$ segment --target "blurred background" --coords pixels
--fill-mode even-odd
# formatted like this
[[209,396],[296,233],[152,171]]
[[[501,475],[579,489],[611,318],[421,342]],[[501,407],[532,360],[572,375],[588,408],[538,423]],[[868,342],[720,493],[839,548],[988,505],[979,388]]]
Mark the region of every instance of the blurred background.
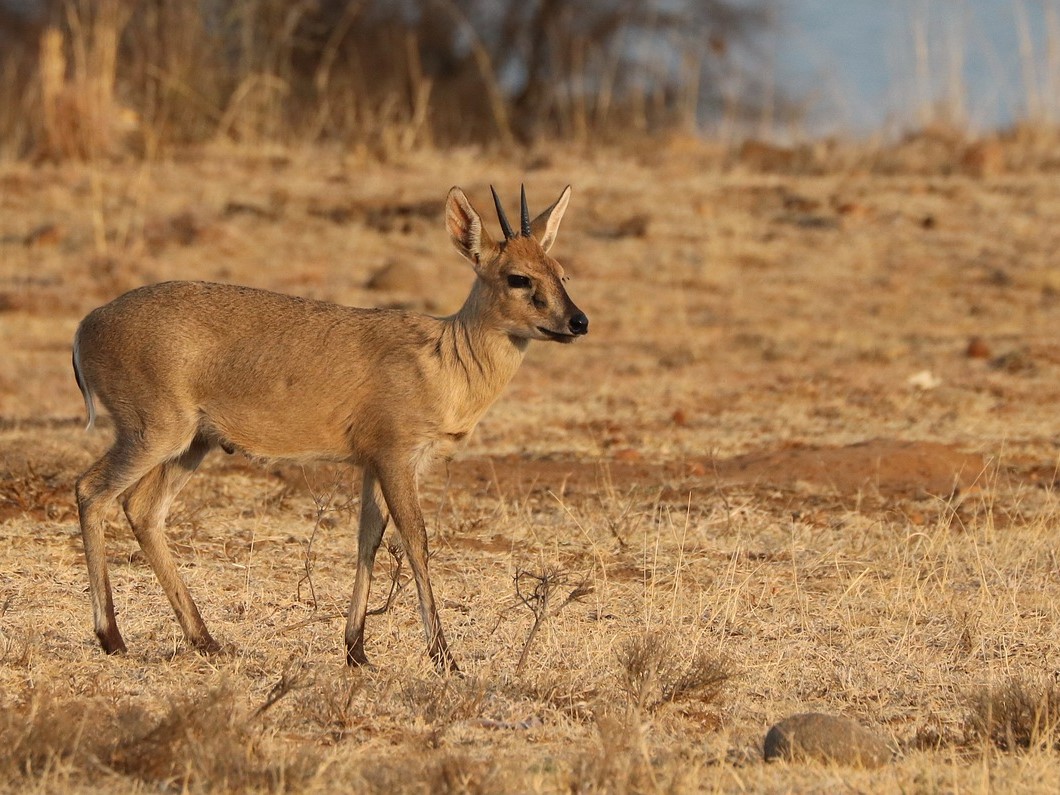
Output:
[[814,134],[862,134],[879,131],[892,134],[925,125],[947,123],[977,134],[1010,126],[1022,121],[1057,123],[1060,107],[1060,5],[1053,0],[899,0],[890,2],[807,0],[780,0],[775,9],[777,23],[765,34],[774,41],[768,51],[777,53],[771,67],[782,92],[796,99],[805,129]]
[[0,154],[10,157],[90,156],[129,150],[152,154],[164,147],[220,138],[243,142],[339,142],[380,151],[473,144],[507,146],[546,139],[598,145],[679,132],[727,144],[749,139],[786,145],[829,136],[891,138],[935,126],[975,136],[1026,125],[1054,125],[1060,115],[1060,6],[1051,0],[648,0],[198,0],[0,0]]

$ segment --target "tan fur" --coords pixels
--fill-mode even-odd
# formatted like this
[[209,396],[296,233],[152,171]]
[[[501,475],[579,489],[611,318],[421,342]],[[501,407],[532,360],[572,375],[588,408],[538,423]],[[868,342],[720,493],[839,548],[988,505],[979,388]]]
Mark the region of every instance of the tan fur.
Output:
[[364,467],[357,572],[345,635],[348,663],[364,664],[363,631],[374,558],[389,517],[393,515],[415,577],[430,654],[439,668],[456,669],[445,641],[428,577],[426,532],[416,493],[417,476],[424,466],[465,438],[516,372],[530,339],[569,341],[587,332],[588,321],[565,293],[562,267],[547,254],[566,208],[570,188],[532,223],[533,236],[494,242],[463,192],[453,187],[446,203],[446,224],[455,246],[473,265],[477,276],[464,306],[453,316],[438,318],[403,311],[353,308],[238,286],[199,282],[168,282],[132,290],[86,316],[74,336],[74,370],[92,422],[97,399],[113,417],[116,435],[113,447],[78,479],[77,495],[97,636],[107,653],[126,651],[115,618],[105,559],[103,525],[105,511],[119,496],[132,529],[173,607],[189,642],[205,651],[218,649],[179,574],[164,538],[164,521],[172,500],[208,452],[217,446],[265,459],[346,462]]

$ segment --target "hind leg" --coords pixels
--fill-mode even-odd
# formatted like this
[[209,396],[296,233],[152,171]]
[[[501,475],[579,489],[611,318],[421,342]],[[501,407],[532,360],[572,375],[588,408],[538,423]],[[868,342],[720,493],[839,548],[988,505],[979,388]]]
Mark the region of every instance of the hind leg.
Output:
[[95,633],[103,649],[109,654],[123,653],[127,650],[117,626],[110,583],[107,570],[104,527],[106,512],[119,495],[136,482],[157,463],[125,439],[119,437],[113,447],[78,479],[76,489],[79,518],[89,576],[89,588],[94,620]]
[[195,438],[190,447],[177,457],[157,465],[126,492],[123,501],[123,508],[139,544],[158,579],[173,609],[189,643],[203,652],[216,652],[221,648],[211,636],[179,572],[164,535],[164,523],[173,500],[189,479],[211,448],[210,442],[200,436]]

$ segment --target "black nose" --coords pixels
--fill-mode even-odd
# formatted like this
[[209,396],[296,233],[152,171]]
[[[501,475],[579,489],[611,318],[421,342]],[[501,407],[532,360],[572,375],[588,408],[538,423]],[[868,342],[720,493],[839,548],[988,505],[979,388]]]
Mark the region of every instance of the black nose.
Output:
[[589,322],[587,316],[583,313],[579,311],[572,316],[569,322],[569,327],[572,334],[577,335],[583,335],[588,333]]

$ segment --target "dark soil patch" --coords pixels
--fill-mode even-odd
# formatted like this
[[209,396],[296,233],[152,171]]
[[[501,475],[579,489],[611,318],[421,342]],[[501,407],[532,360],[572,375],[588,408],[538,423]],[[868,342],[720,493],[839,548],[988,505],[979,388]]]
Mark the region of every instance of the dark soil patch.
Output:
[[558,495],[578,495],[606,488],[625,491],[639,486],[659,491],[662,499],[698,490],[737,486],[837,496],[869,495],[886,498],[948,497],[970,488],[984,477],[989,465],[982,455],[959,450],[954,446],[940,443],[877,439],[839,447],[795,445],[777,450],[758,451],[727,459],[704,458],[657,462],[636,458],[591,461],[555,458],[525,458],[517,456],[466,459],[452,463],[450,470],[454,483],[487,493],[511,495],[551,492]]

